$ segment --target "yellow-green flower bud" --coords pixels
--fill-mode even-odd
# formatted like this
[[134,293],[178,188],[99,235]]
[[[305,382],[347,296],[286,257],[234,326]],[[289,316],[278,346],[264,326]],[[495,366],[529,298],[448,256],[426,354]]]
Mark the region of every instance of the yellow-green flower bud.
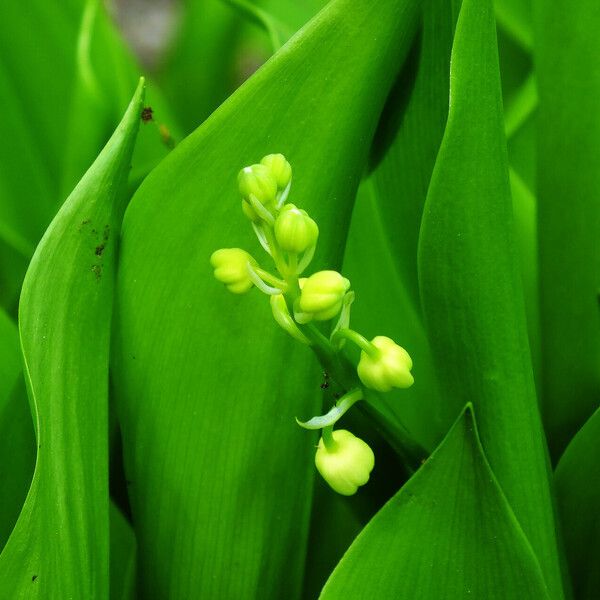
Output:
[[245,200],[249,199],[252,194],[260,203],[266,206],[272,206],[275,200],[277,191],[277,183],[269,168],[260,164],[255,164],[241,170],[238,175],[238,182],[239,192]]
[[346,430],[336,430],[332,432],[334,443],[333,448],[328,448],[322,438],[319,443],[315,458],[316,468],[333,490],[342,495],[349,496],[355,494],[359,486],[366,484],[374,465],[374,455],[369,445]]
[[225,284],[228,289],[233,293],[240,294],[247,292],[253,285],[248,272],[248,263],[255,265],[256,261],[244,250],[237,248],[226,248],[217,250],[211,255],[210,262],[214,269],[214,274],[215,278]]
[[261,164],[268,168],[275,179],[279,190],[284,190],[291,180],[292,174],[292,170],[291,166],[284,156],[283,154],[271,154],[266,156],[261,160]]
[[393,388],[408,388],[415,382],[410,372],[413,365],[411,357],[406,350],[395,343],[391,338],[384,336],[377,336],[370,343],[379,351],[372,354],[362,351],[357,369],[359,377],[366,387],[385,393]]
[[275,236],[280,247],[286,252],[299,254],[305,251],[316,243],[319,232],[317,224],[308,215],[304,210],[298,209],[294,204],[288,204],[282,208],[274,224]]
[[316,273],[307,278],[302,287],[300,297],[298,301],[298,313],[296,317],[299,322],[306,322],[312,319],[319,320],[327,320],[333,318],[341,309],[344,296],[350,286],[350,281],[336,271],[327,270]]

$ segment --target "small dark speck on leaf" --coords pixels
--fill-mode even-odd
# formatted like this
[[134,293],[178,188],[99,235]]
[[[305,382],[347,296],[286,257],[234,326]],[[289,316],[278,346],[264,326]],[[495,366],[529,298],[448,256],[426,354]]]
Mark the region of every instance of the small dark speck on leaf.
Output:
[[144,107],[141,113],[141,119],[144,124],[145,124],[153,120],[153,111],[152,107],[148,106],[149,107]]
[[102,275],[102,266],[100,265],[93,265],[91,270],[94,273],[97,280],[100,280]]
[[31,579],[32,582],[35,582],[38,577],[38,575],[33,575]]
[[103,239],[105,242],[108,241],[110,234],[110,227],[109,225],[105,225],[103,232]]
[[95,248],[95,253],[97,256],[101,256],[105,248],[105,244],[103,243],[102,243]]

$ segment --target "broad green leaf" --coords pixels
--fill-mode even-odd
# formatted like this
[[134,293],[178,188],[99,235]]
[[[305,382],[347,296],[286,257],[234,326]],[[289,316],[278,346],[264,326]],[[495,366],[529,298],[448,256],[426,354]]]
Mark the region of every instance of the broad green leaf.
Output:
[[[379,124],[372,157],[375,167],[357,200],[347,246],[344,268],[357,290],[357,300],[353,307],[353,324],[368,337],[386,332],[409,350],[414,361],[416,382],[412,389],[396,391],[388,395],[390,403],[406,426],[421,443],[431,450],[437,445],[455,418],[459,407],[439,398],[428,342],[422,322],[417,277],[417,243],[423,207],[431,175],[447,117],[450,54],[457,11],[456,3],[439,0],[429,0],[423,4],[421,31],[414,43],[406,64],[396,81]],[[385,282],[390,293],[381,294],[381,282]]]
[[[398,197],[394,192],[397,179],[390,179],[379,187],[374,186],[373,176],[362,183],[355,203],[344,259],[343,274],[350,278],[357,297],[352,307],[351,326],[369,339],[384,334],[391,337],[408,351],[413,359],[415,383],[410,389],[396,390],[386,394],[387,402],[414,438],[430,451],[434,449],[442,433],[450,406],[447,401],[440,398],[429,345],[418,306],[413,304],[405,282],[407,274],[401,275],[395,258],[397,251],[391,247],[389,234],[384,224],[399,209],[392,206],[388,199]],[[383,284],[386,290],[385,294],[380,293]]]
[[600,586],[600,572],[598,568],[598,557],[600,553],[600,413],[599,408],[571,441],[556,467],[555,478],[558,506],[575,597],[582,600],[592,600],[597,597]]
[[21,297],[19,323],[25,374],[37,434],[37,458],[33,481],[17,524],[0,557],[0,598],[108,598],[108,451],[107,447],[108,395],[108,350],[115,264],[115,250],[126,189],[127,176],[139,121],[143,97],[143,81],[138,89],[117,131],[61,209],[38,246],[27,273]]
[[509,505],[487,461],[480,443],[471,409],[467,408],[438,448],[412,478],[365,527],[330,577],[320,596],[322,600],[375,598],[379,599],[414,598],[425,600],[480,598],[488,600],[525,599],[542,600],[548,596],[538,562]]
[[491,466],[538,558],[552,599],[563,595],[548,474],[547,450],[539,416],[526,331],[523,292],[516,258],[499,78],[495,28],[491,3],[487,1],[464,0],[458,21],[452,53],[449,118],[427,197],[419,244],[419,268],[422,302],[441,386],[441,396],[453,404],[473,402],[477,415],[482,444]]
[[124,223],[118,294],[118,324],[113,365],[137,540],[144,597],[297,597],[300,591],[312,490],[314,437],[298,429],[292,417],[316,414],[320,380],[317,366],[309,350],[292,342],[273,322],[267,301],[256,293],[234,298],[214,281],[208,259],[214,249],[224,246],[244,246],[256,253],[259,247],[241,210],[236,182],[237,170],[271,152],[284,152],[295,171],[292,195],[319,222],[321,237],[314,269],[339,266],[352,203],[381,106],[415,32],[417,2],[336,0],[326,7],[149,176],[136,193]]
[[576,2],[538,0],[536,4],[536,64],[539,87],[538,131],[538,211],[540,271],[543,392],[542,397],[543,412],[554,457],[558,457],[568,442],[598,405],[600,394],[600,322],[598,318],[598,292],[600,288],[600,253],[597,248],[600,237],[600,210],[597,205],[600,186],[600,115],[597,104],[600,93],[600,71],[597,64],[600,51],[600,4],[594,0]]

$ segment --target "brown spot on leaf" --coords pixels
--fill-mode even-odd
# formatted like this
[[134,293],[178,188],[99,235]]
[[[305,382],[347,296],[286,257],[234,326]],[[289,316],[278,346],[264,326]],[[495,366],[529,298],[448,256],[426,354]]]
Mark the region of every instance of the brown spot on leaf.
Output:
[[153,111],[152,107],[148,106],[149,107],[144,107],[141,113],[141,119],[144,124],[148,124],[147,123],[152,121],[153,119]]

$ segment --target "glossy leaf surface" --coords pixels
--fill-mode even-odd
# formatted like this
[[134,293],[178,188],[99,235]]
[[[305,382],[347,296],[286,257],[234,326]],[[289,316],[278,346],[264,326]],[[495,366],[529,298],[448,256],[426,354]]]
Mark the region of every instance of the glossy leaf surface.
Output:
[[321,233],[315,268],[339,265],[352,202],[379,112],[414,32],[417,3],[387,0],[381,3],[337,1],[322,11],[151,174],[134,197],[124,223],[118,299],[119,321],[114,365],[131,497],[139,542],[142,592],[147,597],[175,596],[293,598],[300,593],[313,475],[314,437],[298,429],[292,417],[316,414],[320,379],[311,352],[292,343],[273,323],[268,304],[256,291],[244,297],[232,297],[212,277],[208,258],[218,246],[245,246],[259,258],[258,245],[242,212],[236,188],[237,170],[271,152],[284,152],[295,170],[291,196],[318,221]]
[[359,535],[333,573],[319,597],[323,600],[378,598],[382,599],[415,598],[422,600],[481,598],[500,600],[511,598],[541,600],[548,597],[537,559],[515,518],[488,464],[479,441],[471,409],[467,409],[453,427],[440,446],[406,485],[384,506]]
[[598,406],[600,395],[600,328],[598,294],[600,287],[600,210],[599,206],[600,172],[600,114],[596,105],[600,94],[600,70],[597,65],[600,52],[600,4],[593,0],[574,3],[563,1],[553,2],[540,0],[536,5],[536,31],[538,42],[535,55],[539,86],[538,171],[538,204],[543,392],[543,409],[554,457],[558,457],[570,439]]
[[561,598],[562,587],[548,475],[547,451],[538,410],[526,333],[523,294],[516,258],[501,100],[495,28],[491,3],[464,0],[457,24],[451,66],[449,117],[427,197],[419,244],[419,270],[422,302],[441,385],[441,395],[453,403],[474,402],[484,453],[538,558],[552,598]]
[[109,588],[108,551],[108,353],[115,267],[115,248],[126,195],[127,178],[143,100],[143,87],[141,83],[119,127],[99,157],[70,196],[40,242],[26,276],[20,302],[19,325],[25,373],[37,436],[37,459],[33,481],[17,524],[0,557],[0,598],[107,598]]

